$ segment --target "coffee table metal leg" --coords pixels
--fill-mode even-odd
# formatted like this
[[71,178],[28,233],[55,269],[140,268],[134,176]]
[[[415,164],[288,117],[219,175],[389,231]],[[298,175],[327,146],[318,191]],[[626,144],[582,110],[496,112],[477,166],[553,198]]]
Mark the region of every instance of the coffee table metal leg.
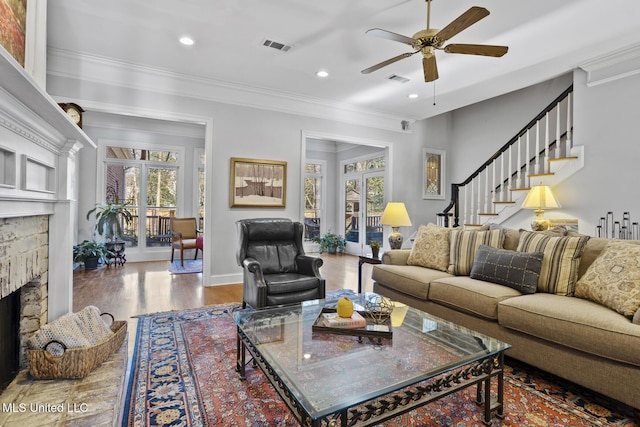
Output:
[[236,364],[236,370],[240,375],[240,379],[245,380],[246,378],[245,374],[246,356],[246,352],[245,345],[241,337],[241,333],[238,329],[237,334],[237,341]]

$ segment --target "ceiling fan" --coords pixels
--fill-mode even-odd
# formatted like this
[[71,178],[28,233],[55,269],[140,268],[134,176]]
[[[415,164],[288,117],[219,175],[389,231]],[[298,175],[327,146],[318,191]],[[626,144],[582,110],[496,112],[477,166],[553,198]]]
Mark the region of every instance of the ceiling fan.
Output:
[[429,82],[439,79],[435,53],[436,48],[447,53],[453,53],[500,57],[507,53],[509,47],[503,46],[472,44],[449,44],[444,46],[446,41],[490,14],[487,9],[476,6],[469,9],[441,30],[430,28],[430,18],[431,0],[427,0],[427,28],[419,31],[411,37],[406,36],[378,28],[370,29],[365,33],[371,35],[406,44],[412,47],[415,51],[401,54],[361,71],[362,74],[367,74],[420,52],[423,56],[423,67],[425,82]]

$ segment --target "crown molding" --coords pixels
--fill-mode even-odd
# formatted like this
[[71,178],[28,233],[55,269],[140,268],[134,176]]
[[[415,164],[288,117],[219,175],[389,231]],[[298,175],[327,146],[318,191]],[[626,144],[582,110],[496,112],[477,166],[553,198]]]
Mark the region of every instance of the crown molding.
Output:
[[632,46],[601,57],[585,63],[579,66],[587,73],[587,87],[595,86],[613,81],[640,73],[640,45],[637,44]]
[[265,88],[248,86],[236,83],[188,75],[92,55],[53,48],[49,48],[48,71],[49,75],[114,86],[175,96],[189,97],[209,101],[274,111],[347,123],[404,133],[401,124],[403,120],[414,122],[419,119],[415,117],[402,117],[378,111],[364,109],[347,103],[338,103],[327,100],[300,96],[292,93],[280,92]]

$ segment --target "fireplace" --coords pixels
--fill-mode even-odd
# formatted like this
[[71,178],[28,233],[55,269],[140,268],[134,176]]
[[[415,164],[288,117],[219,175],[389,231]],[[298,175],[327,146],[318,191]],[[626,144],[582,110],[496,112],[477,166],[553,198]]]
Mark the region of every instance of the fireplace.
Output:
[[4,388],[15,376],[18,371],[27,367],[25,352],[27,339],[47,321],[48,307],[48,265],[49,217],[45,215],[19,217],[0,219],[0,350],[0,390]]

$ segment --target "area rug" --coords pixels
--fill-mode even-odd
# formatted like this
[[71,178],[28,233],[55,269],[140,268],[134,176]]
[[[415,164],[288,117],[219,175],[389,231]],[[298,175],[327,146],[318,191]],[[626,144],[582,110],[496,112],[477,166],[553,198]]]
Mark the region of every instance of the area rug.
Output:
[[180,260],[175,260],[171,262],[169,268],[169,272],[173,274],[201,273],[202,273],[202,259],[197,259],[195,260],[184,260],[184,267],[182,267]]
[[[236,333],[232,313],[242,308],[239,304],[146,315],[139,318],[134,355],[123,417],[123,426],[250,426],[278,427],[299,426],[294,418],[258,368],[247,367],[247,381],[241,381],[235,369]],[[508,358],[505,379],[505,420],[493,419],[493,426],[528,427],[593,426],[636,427],[630,408],[548,374]],[[384,427],[417,426],[481,426],[482,410],[472,402],[475,392],[474,388],[456,393],[424,407],[384,423]]]

